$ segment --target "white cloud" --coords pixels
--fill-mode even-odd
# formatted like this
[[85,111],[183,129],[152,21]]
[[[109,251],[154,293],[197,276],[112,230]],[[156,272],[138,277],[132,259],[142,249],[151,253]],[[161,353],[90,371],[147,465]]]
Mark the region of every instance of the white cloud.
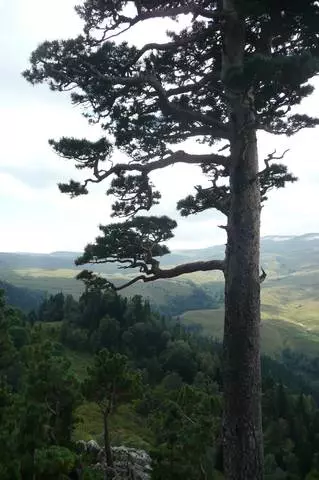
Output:
[[10,174],[0,172],[0,180],[1,198],[8,198],[9,201],[12,197],[18,200],[22,201],[31,199],[35,197],[35,193],[33,189],[29,188],[25,183]]

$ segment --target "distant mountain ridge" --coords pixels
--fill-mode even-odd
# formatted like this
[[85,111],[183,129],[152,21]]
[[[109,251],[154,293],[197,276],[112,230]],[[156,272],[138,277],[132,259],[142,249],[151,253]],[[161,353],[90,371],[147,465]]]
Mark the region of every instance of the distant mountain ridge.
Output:
[[[75,268],[74,261],[82,252],[62,251],[55,251],[50,253],[6,252],[0,252],[0,266],[7,266],[11,268],[50,268],[54,269],[65,268]],[[276,235],[266,236],[261,239],[262,262],[264,259],[265,255],[274,254],[304,252],[309,249],[313,252],[319,251],[319,233],[309,233],[297,236],[289,235]],[[219,258],[223,256],[226,245],[212,245],[214,246],[197,249],[184,249],[172,250],[171,253],[161,258],[162,265],[174,265],[178,263],[193,261],[200,259],[208,259],[214,257]],[[105,266],[99,266],[97,270],[104,271]],[[110,265],[112,271],[117,269]]]
[[262,240],[283,241],[288,241],[292,240],[293,241],[304,240],[308,241],[309,240],[315,240],[319,239],[319,233],[306,233],[308,234],[297,235],[299,236],[289,235],[272,235],[263,237]]

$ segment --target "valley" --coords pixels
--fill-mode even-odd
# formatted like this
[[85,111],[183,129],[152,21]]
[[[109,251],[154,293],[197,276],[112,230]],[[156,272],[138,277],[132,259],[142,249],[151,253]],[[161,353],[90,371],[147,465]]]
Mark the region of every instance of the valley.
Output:
[[[280,237],[266,237],[262,239],[262,249],[261,264],[268,274],[262,286],[262,339],[263,351],[268,354],[277,355],[285,348],[290,348],[313,355],[319,352],[319,234],[307,234],[302,236]],[[138,294],[149,300],[153,308],[164,314],[179,316],[184,323],[189,326],[200,325],[204,333],[221,340],[223,328],[223,280],[221,274],[214,272],[199,272],[195,274],[185,275],[173,280],[161,280],[149,284],[138,283],[121,292],[123,296],[131,297]],[[40,295],[55,294],[61,291],[78,299],[84,289],[82,283],[74,278],[81,269],[73,265],[78,252],[56,252],[51,254],[0,253],[0,279],[20,288],[27,289]],[[166,267],[199,259],[222,258],[224,246],[214,246],[206,249],[176,251],[161,258],[161,264]],[[124,275],[115,265],[94,265],[91,269],[119,284],[127,280],[128,275]]]

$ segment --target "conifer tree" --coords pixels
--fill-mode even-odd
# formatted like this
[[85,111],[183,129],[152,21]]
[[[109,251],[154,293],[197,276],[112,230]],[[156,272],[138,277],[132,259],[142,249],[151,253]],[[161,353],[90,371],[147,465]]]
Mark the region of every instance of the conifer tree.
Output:
[[[107,194],[115,196],[113,215],[125,221],[100,227],[101,234],[94,243],[88,245],[77,263],[120,263],[122,267],[139,269],[139,274],[124,286],[115,286],[85,270],[81,277],[88,283],[118,289],[138,281],[148,282],[197,271],[221,270],[225,277],[224,389],[224,453],[226,477],[230,480],[260,480],[263,476],[263,454],[260,400],[261,394],[260,365],[260,283],[259,248],[261,207],[272,187],[279,188],[296,179],[283,164],[273,162],[279,157],[270,153],[261,169],[258,164],[257,132],[261,130],[277,135],[292,135],[303,128],[316,126],[319,121],[304,114],[295,114],[292,109],[314,90],[308,82],[318,71],[318,30],[319,8],[317,0],[87,0],[75,9],[84,23],[83,34],[73,39],[42,43],[32,55],[30,69],[23,74],[32,84],[47,82],[54,91],[71,90],[72,102],[85,108],[85,114],[90,121],[99,123],[105,132],[98,141],[70,138],[49,141],[54,150],[64,158],[74,160],[77,168],[92,171],[83,183],[73,180],[60,186],[61,191],[75,196],[88,194],[90,184],[112,179]],[[150,173],[178,163],[198,165],[211,182],[210,187],[196,186],[194,193],[179,201],[176,208],[185,216],[215,208],[226,216],[227,245],[224,260],[197,261],[165,270],[160,266],[159,257],[170,252],[164,243],[172,237],[176,222],[168,217],[141,216],[140,212],[149,210],[160,201],[160,194],[149,178]],[[121,40],[122,33],[152,19],[178,19],[187,15],[188,25],[181,31],[169,31],[167,43],[157,43],[156,38],[139,49]],[[176,146],[189,138],[207,145],[207,154],[191,154]],[[129,161],[118,164],[112,154],[115,147],[127,154]]]
[[83,387],[83,391],[86,397],[97,404],[102,415],[103,419],[103,427],[104,447],[107,466],[113,468],[113,457],[111,447],[109,431],[109,418],[115,411],[120,404],[132,399],[139,392],[141,385],[141,376],[137,371],[133,371],[129,366],[127,357],[118,353],[114,354],[110,353],[106,348],[98,352],[94,358],[94,365],[88,368],[88,376],[84,382]]

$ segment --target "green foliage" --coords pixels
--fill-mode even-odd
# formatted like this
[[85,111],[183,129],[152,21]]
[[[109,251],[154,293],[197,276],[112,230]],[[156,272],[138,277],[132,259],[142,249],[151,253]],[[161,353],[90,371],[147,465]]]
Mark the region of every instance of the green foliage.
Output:
[[19,350],[30,343],[30,333],[28,329],[22,326],[14,325],[8,329],[8,333],[15,348]]
[[78,350],[82,351],[86,349],[88,344],[88,338],[87,333],[84,329],[74,327],[71,323],[64,322],[62,326],[60,333],[60,338],[63,343],[74,350]]
[[[264,410],[267,418],[267,427],[265,431],[265,445],[266,451],[271,451],[275,456],[277,464],[282,470],[296,476],[295,478],[304,478],[304,476],[311,468],[318,442],[312,430],[317,428],[318,416],[318,411],[312,399],[303,395],[291,397],[283,386],[279,385],[268,391],[265,400]],[[274,403],[277,409],[269,406],[270,402]]]
[[17,455],[16,440],[16,399],[10,387],[4,378],[0,378],[0,447],[1,451],[0,466],[0,472],[1,476],[4,480],[19,479],[19,459]]
[[[148,259],[170,253],[166,246],[161,246],[158,244],[173,237],[171,230],[176,228],[176,222],[164,216],[159,218],[155,217],[138,217],[120,224],[110,224],[106,226],[100,226],[100,230],[104,234],[96,239],[96,244],[88,245],[85,250],[83,256],[78,259],[76,263],[82,265],[90,262],[105,261],[117,261],[132,267],[141,267],[140,262],[148,263]],[[136,258],[134,262],[130,260],[132,257]]]
[[41,304],[38,313],[38,317],[39,321],[46,322],[44,321],[51,322],[58,322],[62,320],[64,315],[64,307],[65,299],[62,292],[55,295],[50,295],[49,299],[45,299]]
[[[166,216],[157,217],[151,216],[146,217],[136,216],[134,218],[119,224],[111,224],[99,227],[103,235],[96,238],[96,243],[87,245],[83,255],[76,260],[76,265],[84,265],[88,263],[118,263],[124,268],[138,268],[140,272],[146,274],[157,274],[159,261],[155,259],[169,253],[168,246],[161,244],[173,237],[172,231],[177,225],[175,221],[170,219]],[[92,273],[85,270],[76,277],[83,280],[87,288],[93,289],[112,288],[116,288],[111,282]]]
[[217,479],[215,468],[216,462],[220,449],[219,441],[220,429],[221,400],[218,396],[214,397],[194,387],[183,386],[182,388],[171,390],[164,394],[160,407],[155,412],[151,421],[155,432],[157,446],[153,452],[154,479],[182,479],[186,477],[190,479]]
[[97,403],[103,413],[108,415],[113,413],[119,404],[126,402],[133,397],[137,395],[140,387],[140,377],[138,373],[129,368],[128,359],[124,356],[118,353],[113,354],[104,348],[96,354],[94,358],[94,362],[93,366],[88,368],[88,376],[83,385],[83,390],[85,395],[88,399]]
[[105,477],[104,473],[99,470],[90,467],[86,467],[83,471],[83,480],[104,480],[105,478]]
[[170,372],[173,371],[177,372],[183,380],[191,384],[197,369],[196,360],[194,353],[188,342],[184,340],[177,340],[168,344],[165,353],[163,353],[163,366],[165,370]]
[[29,402],[35,405],[38,403],[46,405],[49,416],[49,431],[46,433],[52,436],[53,441],[60,445],[70,445],[72,430],[75,421],[74,412],[75,407],[79,404],[80,395],[78,382],[70,372],[70,363],[66,358],[55,355],[53,346],[49,341],[42,344],[32,346],[24,352],[25,360],[27,365],[26,382],[27,387],[25,392],[26,398]]
[[8,326],[9,322],[7,316],[7,309],[5,303],[4,296],[4,292],[0,289],[0,370],[2,373],[6,372],[11,363],[14,356],[15,350],[10,336],[8,330]]
[[319,478],[319,472],[318,470],[314,470],[310,472],[305,478],[305,480],[318,480]]
[[[21,480],[36,475],[37,479],[62,478],[78,465],[71,439],[95,439],[103,443],[103,421],[99,405],[107,411],[111,407],[108,424],[111,444],[132,446],[149,450],[153,463],[153,478],[158,480],[174,478],[205,479],[222,479],[223,465],[220,432],[222,407],[221,346],[176,322],[152,312],[149,303],[136,296],[128,301],[111,292],[87,291],[79,301],[69,298],[64,303],[64,315],[62,324],[45,322],[31,327],[20,312],[6,305],[2,296],[0,312],[0,337],[3,347],[0,353],[0,447],[1,451],[0,472],[4,480]],[[314,386],[319,373],[319,360],[285,350],[280,362],[263,357],[263,401],[265,444],[265,479],[297,480],[316,478],[318,466],[319,411],[317,405],[319,390]],[[77,340],[73,337],[75,351],[53,342],[64,330],[81,332]],[[88,465],[84,465],[84,478],[99,478],[97,473]],[[86,401],[79,391],[79,386],[94,403]],[[75,379],[73,371],[82,383]]]
[[64,447],[54,445],[47,448],[37,450],[35,457],[35,468],[37,480],[61,480],[65,479],[67,475],[74,467],[76,463],[76,457],[74,453]]
[[109,416],[113,414],[118,406],[122,403],[127,402],[139,394],[142,386],[140,374],[129,367],[128,360],[126,357],[118,353],[112,353],[105,349],[98,352],[95,356],[93,366],[88,368],[88,376],[83,385],[83,390],[87,399],[97,403],[103,418],[103,434],[104,446],[107,464],[109,467],[113,467],[113,455],[111,449],[109,430]]
[[97,331],[93,333],[90,340],[93,351],[97,351],[105,348],[111,351],[118,351],[120,347],[120,334],[121,330],[120,323],[115,319],[108,316],[104,316],[100,321],[99,327]]
[[[69,372],[70,363],[61,354],[61,347],[44,339],[43,331],[35,326],[31,329],[20,312],[6,305],[2,294],[0,298],[0,332],[1,346],[0,379],[0,446],[2,453],[0,463],[1,478],[21,480],[25,478],[52,478],[63,478],[57,476],[66,473],[68,466],[62,458],[63,451],[62,447],[71,445],[72,430],[75,422],[75,408],[79,401],[79,391],[77,382]],[[44,455],[53,462],[51,467],[43,467]]]

